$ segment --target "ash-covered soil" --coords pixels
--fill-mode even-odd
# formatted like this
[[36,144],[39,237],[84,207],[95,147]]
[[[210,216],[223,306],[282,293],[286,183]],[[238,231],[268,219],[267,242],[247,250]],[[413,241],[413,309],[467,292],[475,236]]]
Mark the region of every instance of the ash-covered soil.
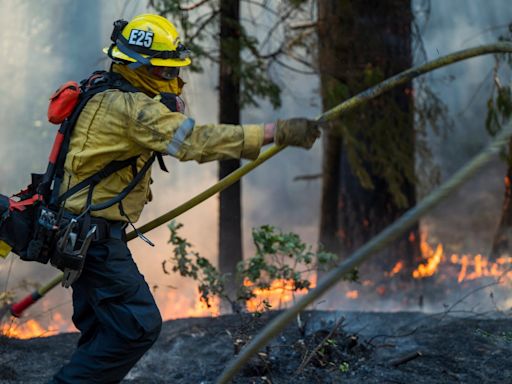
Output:
[[[431,315],[411,312],[383,313],[333,312],[311,311],[302,315],[301,321],[290,326],[252,361],[236,379],[234,383],[365,383],[416,383],[512,383],[512,316],[503,314],[457,317],[444,314]],[[159,340],[130,373],[123,383],[166,383],[201,384],[212,383],[240,347],[276,313],[271,313],[258,318],[252,315],[173,320],[166,322]],[[45,383],[69,356],[77,339],[77,334],[70,333],[51,337],[26,340],[0,339],[0,383]]]

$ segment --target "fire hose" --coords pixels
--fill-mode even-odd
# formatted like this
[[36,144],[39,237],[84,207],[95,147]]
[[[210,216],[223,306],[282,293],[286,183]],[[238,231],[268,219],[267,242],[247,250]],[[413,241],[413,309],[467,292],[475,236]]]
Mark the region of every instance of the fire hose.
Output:
[[[360,263],[370,255],[383,247],[403,232],[455,188],[472,175],[491,158],[498,149],[503,147],[510,134],[508,129],[502,132],[489,147],[468,165],[474,164],[475,160],[479,161],[478,165],[473,165],[470,171],[463,172],[467,167],[460,171],[454,178],[463,173],[456,185],[446,193],[434,200],[430,197],[438,191],[446,189],[446,185],[453,181],[451,179],[432,194],[428,196],[415,208],[407,212],[397,221],[372,240],[357,251],[322,280],[315,289],[267,326],[253,341],[244,348],[238,358],[229,364],[219,379],[217,383],[227,383],[248,359],[277,334],[298,313],[324,293],[338,281],[341,276]],[[318,116],[316,120],[327,121],[340,117],[343,113],[353,109],[376,97],[421,75],[445,66],[474,57],[488,54],[507,53],[512,53],[512,44],[503,42],[494,44],[483,45],[456,52],[407,70],[396,75],[360,93]],[[235,183],[248,173],[282,151],[285,147],[274,145],[259,156],[255,161],[245,164],[215,184],[174,209],[140,227],[137,232],[144,234],[166,223]],[[17,317],[21,316],[25,310],[62,282],[62,273],[18,302],[0,308],[0,319],[7,313]],[[128,241],[137,237],[137,233],[133,231],[126,236]],[[408,226],[399,232],[395,229],[399,224]],[[427,206],[421,210],[419,206]]]
[[377,252],[383,249],[393,241],[410,229],[423,215],[432,209],[451,194],[485,165],[493,159],[508,143],[512,135],[512,123],[507,125],[491,143],[453,176],[425,198],[413,208],[405,212],[402,216],[357,250],[335,268],[329,271],[314,289],[300,299],[291,307],[274,319],[243,348],[238,356],[230,362],[215,383],[222,384],[228,383],[247,361],[284,329],[288,323],[292,322],[301,311],[318,299],[338,282],[345,275]]
[[[328,272],[318,283],[317,287],[313,289],[268,324],[241,350],[240,354],[230,361],[217,379],[215,384],[226,384],[231,381],[244,365],[295,319],[297,315],[309,305],[313,303],[336,284],[348,273],[410,229],[420,218],[453,193],[459,187],[473,176],[496,156],[503,149],[507,146],[512,136],[512,123],[508,123],[500,132],[489,145],[450,178],[428,195],[414,207],[405,212],[402,216],[354,252],[336,267]],[[503,43],[485,45],[457,52],[400,73],[357,95],[321,115],[320,119],[330,119],[338,116],[342,113],[386,91],[425,73],[461,60],[490,53],[511,53],[512,44]]]

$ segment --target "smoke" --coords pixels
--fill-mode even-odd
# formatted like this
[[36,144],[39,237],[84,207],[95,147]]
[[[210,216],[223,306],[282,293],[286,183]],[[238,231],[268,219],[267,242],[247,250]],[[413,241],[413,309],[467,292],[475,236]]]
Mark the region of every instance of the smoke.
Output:
[[[446,179],[483,148],[489,142],[489,136],[485,129],[486,103],[491,93],[492,81],[491,77],[494,60],[492,54],[462,62],[440,69],[429,76],[429,83],[447,106],[454,123],[453,129],[441,136],[432,136],[430,144],[442,169],[442,178]],[[431,235],[439,240],[448,244],[458,245],[458,249],[448,247],[452,251],[470,252],[488,254],[494,232],[498,224],[504,192],[503,178],[505,174],[505,165],[497,159],[469,183],[462,187],[460,191],[430,215],[424,222],[431,230]],[[449,2],[432,0],[430,17],[422,34],[428,61],[460,49],[497,42],[499,36],[508,30],[508,26],[512,21],[512,10],[507,0],[496,0],[484,7],[481,1],[454,0]],[[416,0],[417,7],[422,1]]]
[[[455,122],[455,129],[448,133],[447,140],[439,136],[435,142],[445,175],[449,175],[459,168],[470,157],[476,154],[488,141],[488,135],[485,130],[486,100],[490,96],[491,74],[494,63],[494,56],[488,55],[475,58],[442,68],[430,76],[432,87],[448,106],[451,116]],[[426,53],[429,61],[455,51],[483,44],[496,43],[500,35],[506,32],[512,20],[512,12],[509,1],[503,0],[494,1],[483,8],[483,3],[476,0],[471,1],[455,0],[448,2],[432,0],[431,14],[423,33]],[[457,143],[457,150],[453,149],[453,143]]]
[[[105,69],[108,64],[100,49],[108,45],[113,21],[122,17],[126,19],[145,11],[145,2],[90,0],[86,2],[69,0],[23,1],[5,0],[0,3],[3,60],[0,75],[0,193],[12,194],[27,183],[31,172],[43,172],[56,129],[45,120],[48,97],[61,83],[71,79],[80,80],[96,69]],[[273,224],[287,231],[298,232],[307,243],[316,243],[321,181],[293,182],[294,176],[319,173],[321,169],[321,148],[318,142],[311,151],[288,148],[243,179],[243,227],[245,257],[253,254],[250,229],[265,224]],[[478,86],[493,63],[491,56],[454,65],[437,72],[429,78],[434,89],[447,105],[456,122],[454,130],[444,138],[432,137],[431,141],[445,178],[482,147],[488,139],[484,129],[485,101],[489,88]],[[428,59],[432,59],[459,49],[496,40],[497,30],[489,31],[490,27],[508,24],[512,19],[512,13],[507,0],[496,0],[483,9],[481,1],[453,0],[449,2],[432,0],[432,12],[423,34]],[[424,220],[439,241],[456,238],[475,248],[489,244],[489,237],[498,219],[502,190],[499,174],[504,174],[502,165],[495,163],[491,172],[476,181],[476,188],[465,189],[453,200]],[[170,175],[154,172],[154,201],[146,207],[139,223],[145,222],[173,208],[214,183],[217,176],[217,164],[180,163],[172,159],[166,159],[171,171]],[[275,69],[273,74],[283,83],[283,107],[276,111],[267,103],[245,109],[241,117],[246,123],[263,122],[296,116],[315,117],[320,111],[318,78]],[[154,249],[137,239],[130,244],[135,259],[150,286],[157,285],[156,298],[161,308],[170,306],[168,285],[176,287],[193,302],[197,298],[193,285],[179,278],[166,275],[162,272],[161,263],[172,251],[167,245],[168,229],[160,228],[147,235],[157,244]],[[185,224],[182,233],[202,255],[215,261],[217,254],[217,198],[215,197],[177,218]],[[189,113],[199,123],[215,122],[218,116],[216,91],[217,67],[208,65],[203,74],[183,73],[187,85],[184,91]],[[36,283],[44,282],[56,273],[51,267],[18,262],[14,258],[0,263],[0,287],[16,288],[23,279]],[[57,309],[70,319],[70,290],[56,289],[50,293],[44,303],[32,309],[32,314],[43,312],[60,303],[68,303]],[[475,231],[472,242],[466,242],[467,234]],[[174,316],[172,310],[166,311],[169,316]],[[19,295],[28,290],[19,289]],[[455,216],[463,218],[450,221]],[[180,310],[178,302],[175,314]]]
[[[108,45],[113,21],[121,17],[127,19],[145,11],[144,2],[91,0],[86,2],[50,0],[43,3],[33,0],[11,1],[0,2],[0,19],[4,26],[2,34],[4,57],[0,78],[0,141],[0,193],[9,194],[16,192],[28,182],[30,172],[43,172],[57,127],[47,123],[45,115],[49,95],[62,83],[71,79],[80,80],[96,69],[106,69],[108,63],[100,49]],[[250,228],[264,224],[273,224],[301,233],[307,241],[314,242],[316,238],[316,218],[319,183],[302,184],[291,181],[295,175],[318,172],[320,168],[320,149],[318,145],[313,151],[287,150],[245,178],[243,185],[245,253],[251,255]],[[136,262],[151,288],[156,286],[156,299],[161,309],[171,318],[184,311],[179,305],[193,305],[198,298],[193,284],[178,277],[165,275],[160,264],[172,252],[167,244],[168,230],[164,227],[147,234],[157,244],[154,249],[138,239],[129,244]],[[173,159],[165,159],[171,170],[170,175],[159,173],[155,167],[153,188],[154,201],[147,206],[141,218],[141,224],[173,208],[216,182],[217,164],[180,163]],[[316,78],[293,76],[291,80],[302,85],[298,91],[284,90],[282,110],[275,111],[264,102],[261,107],[245,110],[243,116],[244,122],[265,122],[298,115],[313,117],[318,114],[319,105],[310,105],[311,95],[318,85]],[[185,224],[182,233],[202,255],[215,261],[217,254],[217,198],[213,197],[177,219]],[[203,74],[182,73],[187,84],[184,93],[189,113],[199,123],[216,122],[218,114],[216,93],[217,68],[207,67]],[[16,290],[19,298],[31,290],[30,286],[21,287],[23,281],[36,284],[45,282],[57,273],[52,267],[20,262],[12,255],[0,264],[0,286]],[[64,319],[71,319],[70,291],[58,287],[30,311],[27,316],[42,315],[37,319],[44,324],[49,322],[56,323],[53,307],[63,314]],[[179,287],[180,296],[191,298],[189,303],[181,302],[174,309],[168,301],[173,289],[167,286]],[[70,322],[61,321],[61,330],[69,329]]]

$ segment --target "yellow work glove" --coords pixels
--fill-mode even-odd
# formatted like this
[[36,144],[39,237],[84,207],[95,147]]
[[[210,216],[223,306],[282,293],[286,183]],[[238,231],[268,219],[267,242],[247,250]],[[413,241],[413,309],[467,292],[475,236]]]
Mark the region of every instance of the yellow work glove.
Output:
[[316,140],[320,135],[320,122],[303,118],[294,118],[286,120],[278,120],[276,123],[276,127],[274,136],[274,140],[277,145],[284,146],[295,146],[302,147],[307,149],[311,148]]

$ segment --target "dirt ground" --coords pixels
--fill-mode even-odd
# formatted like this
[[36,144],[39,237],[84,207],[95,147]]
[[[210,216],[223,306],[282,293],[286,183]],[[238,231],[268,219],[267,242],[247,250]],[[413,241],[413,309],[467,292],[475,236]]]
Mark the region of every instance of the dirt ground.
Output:
[[[496,313],[483,315],[467,314],[463,317],[455,317],[444,314],[429,315],[417,312],[382,313],[360,312],[334,312],[313,311],[302,314],[301,321],[290,326],[251,362],[236,379],[234,383],[365,383],[416,383],[512,383],[512,318],[510,314]],[[275,314],[271,313],[260,318],[249,315],[242,317],[232,315],[212,318],[183,319],[166,322],[159,340],[130,373],[123,383],[166,383],[205,384],[212,383],[239,347]],[[77,334],[69,333],[51,337],[26,340],[0,339],[0,383],[45,383],[69,356],[77,339]]]

